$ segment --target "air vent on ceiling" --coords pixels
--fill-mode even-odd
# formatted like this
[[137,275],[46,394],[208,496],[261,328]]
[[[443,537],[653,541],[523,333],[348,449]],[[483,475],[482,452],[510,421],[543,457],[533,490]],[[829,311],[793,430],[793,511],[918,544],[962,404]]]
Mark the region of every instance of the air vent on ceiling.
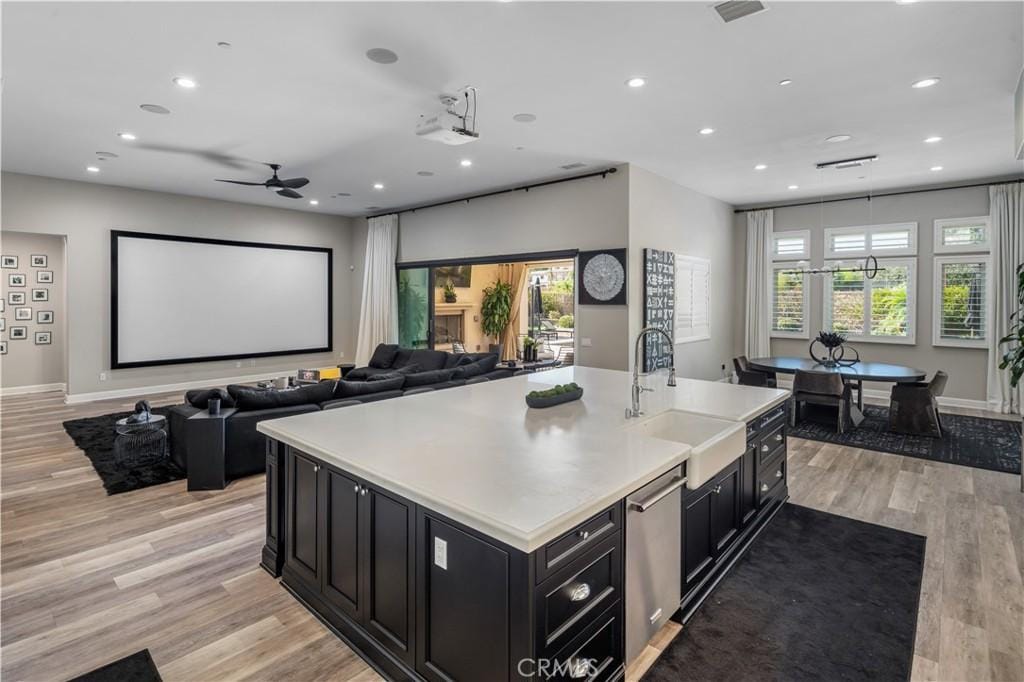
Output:
[[568,163],[570,164],[561,165],[560,168],[566,170],[572,170],[584,167],[587,165],[581,162]]
[[768,8],[762,2],[755,0],[728,0],[713,7],[725,23],[728,23],[751,15],[763,11]]

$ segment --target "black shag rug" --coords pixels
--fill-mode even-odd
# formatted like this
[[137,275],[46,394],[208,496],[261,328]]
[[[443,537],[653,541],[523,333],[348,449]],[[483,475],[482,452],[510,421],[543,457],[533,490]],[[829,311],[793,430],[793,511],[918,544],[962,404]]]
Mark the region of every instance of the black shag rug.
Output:
[[941,417],[944,434],[942,438],[894,433],[888,430],[888,407],[865,405],[864,410],[865,419],[860,426],[848,428],[843,435],[835,432],[835,411],[807,409],[806,418],[798,421],[796,427],[789,430],[790,436],[924,459],[1014,474],[1021,472],[1021,425],[1019,421],[1002,420],[942,413]]
[[[143,463],[127,468],[115,460],[114,454],[115,422],[120,419],[129,416],[132,412],[122,412],[95,417],[75,419],[63,422],[64,429],[90,460],[109,495],[127,492],[184,478],[186,474],[169,459],[147,464]],[[153,408],[153,413],[166,416],[170,407]]]
[[69,682],[161,682],[162,679],[155,665],[148,649],[145,649],[101,667],[78,677],[74,678]]
[[710,681],[825,680],[908,680],[911,672],[926,541],[924,537],[786,503],[655,662],[643,679],[652,682],[692,680]]

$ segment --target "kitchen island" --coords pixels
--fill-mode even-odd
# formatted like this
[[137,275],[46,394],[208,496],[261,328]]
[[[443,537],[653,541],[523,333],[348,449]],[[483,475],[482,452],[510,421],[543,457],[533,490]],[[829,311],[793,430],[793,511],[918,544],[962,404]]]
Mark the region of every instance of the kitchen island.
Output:
[[[623,599],[626,496],[676,468],[692,470],[680,509],[682,534],[681,606],[689,612],[786,496],[783,391],[683,379],[670,389],[661,375],[644,377],[643,417],[625,419],[631,377],[624,372],[575,367],[260,423],[258,429],[268,436],[267,536],[262,565],[381,672],[394,679],[522,679],[534,677],[615,679],[624,669]],[[526,408],[524,394],[572,380],[585,388],[583,400],[544,410]],[[702,433],[690,443],[679,424],[700,424]],[[674,431],[656,420],[676,418]]]

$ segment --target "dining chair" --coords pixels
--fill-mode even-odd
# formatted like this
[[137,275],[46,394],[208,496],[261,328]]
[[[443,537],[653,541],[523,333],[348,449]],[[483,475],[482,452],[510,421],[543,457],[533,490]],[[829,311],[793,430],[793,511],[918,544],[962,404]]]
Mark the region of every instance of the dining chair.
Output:
[[792,392],[790,415],[790,426],[795,427],[798,420],[803,418],[803,407],[807,404],[833,406],[837,408],[837,433],[843,434],[850,422],[850,414],[852,398],[851,386],[843,381],[840,374],[797,370],[794,377]]
[[739,385],[777,387],[777,378],[775,372],[765,372],[750,368],[748,358],[744,355],[732,358]]
[[458,354],[466,354],[466,349],[464,343],[461,341],[456,340],[452,342],[452,352]]
[[941,370],[936,372],[930,382],[901,383],[895,384],[891,390],[889,413],[889,429],[894,432],[907,434],[931,436],[939,438],[944,435],[938,408],[937,398],[943,394],[948,378],[947,374]]
[[556,358],[560,366],[570,366],[574,364],[574,348],[567,346],[560,346]]

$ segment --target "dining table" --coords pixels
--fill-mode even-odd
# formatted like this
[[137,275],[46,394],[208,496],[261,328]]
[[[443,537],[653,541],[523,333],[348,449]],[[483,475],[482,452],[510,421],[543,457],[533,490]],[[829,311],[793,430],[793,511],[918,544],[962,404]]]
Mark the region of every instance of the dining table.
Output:
[[863,420],[863,381],[898,383],[910,383],[923,381],[927,375],[924,371],[912,367],[888,363],[858,360],[850,364],[827,365],[811,358],[784,356],[772,356],[749,359],[748,364],[752,370],[785,374],[794,374],[798,371],[840,374],[844,381],[856,387],[857,399],[855,410],[851,410],[851,417],[854,425],[859,425]]

